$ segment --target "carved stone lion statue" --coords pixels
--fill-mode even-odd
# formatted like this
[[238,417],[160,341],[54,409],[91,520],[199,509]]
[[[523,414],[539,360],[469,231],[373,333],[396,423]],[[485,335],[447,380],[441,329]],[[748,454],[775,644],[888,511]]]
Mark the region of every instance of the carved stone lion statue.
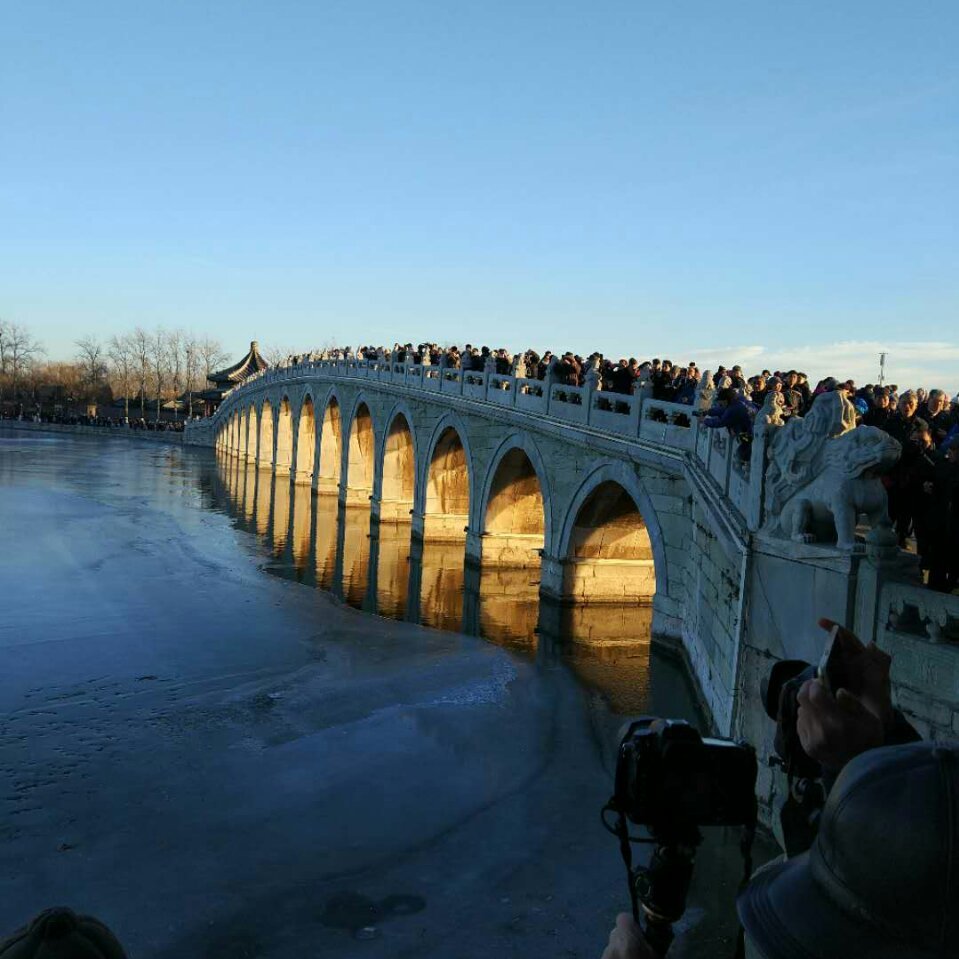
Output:
[[754,433],[771,433],[783,425],[784,399],[783,394],[779,392],[770,392],[766,396],[761,408],[757,414],[754,423]]
[[886,492],[879,477],[896,463],[901,453],[900,443],[876,427],[855,427],[846,407],[851,405],[842,393],[829,393],[818,397],[806,419],[794,417],[772,437],[766,483],[765,530],[801,542],[835,542],[839,549],[850,550],[855,546],[855,532],[859,514],[866,514],[872,524],[888,523]]

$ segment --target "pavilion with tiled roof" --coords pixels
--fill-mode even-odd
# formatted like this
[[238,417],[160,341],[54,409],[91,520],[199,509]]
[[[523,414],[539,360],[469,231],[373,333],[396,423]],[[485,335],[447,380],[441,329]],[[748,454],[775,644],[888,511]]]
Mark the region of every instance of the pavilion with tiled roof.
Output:
[[205,415],[209,416],[216,411],[226,392],[243,382],[253,374],[268,369],[269,364],[260,354],[257,341],[252,341],[248,353],[238,362],[229,367],[211,373],[206,377],[212,386],[194,397],[203,400],[205,407]]

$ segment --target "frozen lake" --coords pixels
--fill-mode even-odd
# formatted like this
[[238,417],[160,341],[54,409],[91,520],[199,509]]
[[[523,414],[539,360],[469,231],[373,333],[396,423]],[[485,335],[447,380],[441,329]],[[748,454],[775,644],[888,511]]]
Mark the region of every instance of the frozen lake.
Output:
[[[598,957],[627,896],[617,844],[600,826],[599,809],[609,796],[616,731],[629,716],[646,712],[697,719],[690,691],[676,662],[652,648],[644,609],[565,617],[559,636],[539,637],[535,575],[464,573],[461,554],[447,546],[412,550],[407,527],[385,527],[371,540],[368,512],[337,513],[334,502],[202,450],[93,437],[0,432],[0,801],[0,931],[7,933],[46,906],[64,904],[101,917],[139,959],[241,959],[245,957]],[[700,853],[686,932],[669,955],[711,957],[727,950],[739,864],[735,834],[710,836]]]

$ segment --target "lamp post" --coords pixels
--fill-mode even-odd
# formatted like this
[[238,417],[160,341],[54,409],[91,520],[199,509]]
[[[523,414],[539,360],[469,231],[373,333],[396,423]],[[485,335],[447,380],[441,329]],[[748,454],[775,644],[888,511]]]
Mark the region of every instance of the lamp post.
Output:
[[884,352],[880,352],[880,360],[879,383],[880,387],[884,385],[885,371],[885,363],[887,354]]

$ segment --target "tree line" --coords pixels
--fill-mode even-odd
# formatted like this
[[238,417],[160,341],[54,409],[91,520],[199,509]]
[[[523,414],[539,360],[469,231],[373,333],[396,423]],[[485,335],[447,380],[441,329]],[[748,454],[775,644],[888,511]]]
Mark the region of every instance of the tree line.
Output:
[[167,400],[183,398],[185,411],[193,410],[193,394],[207,388],[207,375],[226,364],[227,357],[219,341],[179,330],[160,328],[149,330],[137,327],[126,333],[103,339],[94,335],[85,335],[75,342],[75,355],[67,361],[48,360],[42,343],[23,325],[0,319],[0,405],[17,407],[19,411],[32,412],[37,406],[67,409],[79,403],[109,405],[115,400],[123,400],[125,416],[130,417],[131,408],[145,419],[150,411],[159,420],[162,406]]

